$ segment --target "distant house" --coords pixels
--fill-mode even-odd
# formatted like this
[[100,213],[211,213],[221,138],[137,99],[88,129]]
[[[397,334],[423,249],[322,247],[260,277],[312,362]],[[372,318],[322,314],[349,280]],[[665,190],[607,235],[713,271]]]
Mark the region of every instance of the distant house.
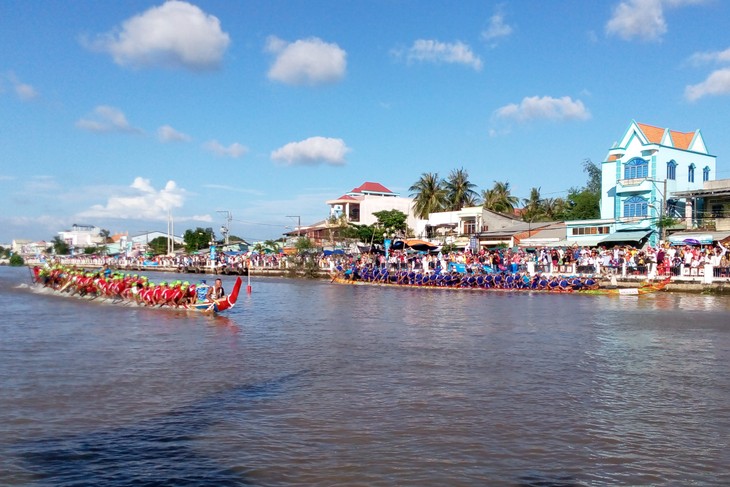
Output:
[[[693,225],[706,210],[701,199],[695,199],[686,193],[702,189],[704,184],[716,179],[716,156],[710,154],[700,131],[683,132],[632,121],[620,140],[609,149],[606,159],[602,163],[601,219],[609,223],[610,233],[619,233],[621,237],[631,236],[626,241],[643,242],[647,237],[654,245],[659,239],[657,221],[663,215],[685,219]],[[577,226],[568,221],[568,234]],[[598,223],[599,230],[607,226],[602,223]]]
[[417,220],[416,235],[422,238],[432,239],[460,246],[468,245],[471,237],[475,237],[479,240],[489,232],[513,227],[522,221],[512,215],[503,214],[486,209],[481,206],[465,207],[460,210],[430,213],[427,220]]
[[407,224],[410,228],[415,228],[416,220],[412,213],[413,199],[402,197],[377,182],[366,182],[339,197],[326,202],[330,207],[330,217],[339,217],[344,216],[348,222],[363,225],[371,225],[377,222],[374,213],[386,210],[398,210],[408,215]]
[[91,225],[74,224],[70,230],[58,232],[60,239],[64,241],[69,247],[71,249],[83,249],[88,247],[92,247],[104,244],[105,240],[101,233],[101,228]]

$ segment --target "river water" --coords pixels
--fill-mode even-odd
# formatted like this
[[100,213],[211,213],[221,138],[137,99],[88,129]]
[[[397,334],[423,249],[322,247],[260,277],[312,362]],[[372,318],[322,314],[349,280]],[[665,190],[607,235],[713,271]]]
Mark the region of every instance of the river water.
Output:
[[662,293],[642,298],[536,294],[498,294],[340,286],[329,282],[262,278],[252,281],[252,294],[242,294],[236,307],[225,315],[209,317],[170,311],[125,307],[40,294],[19,283],[29,283],[28,269],[0,268],[0,485],[46,486],[207,485],[441,486],[480,485],[551,486],[630,485],[730,485],[730,298]]

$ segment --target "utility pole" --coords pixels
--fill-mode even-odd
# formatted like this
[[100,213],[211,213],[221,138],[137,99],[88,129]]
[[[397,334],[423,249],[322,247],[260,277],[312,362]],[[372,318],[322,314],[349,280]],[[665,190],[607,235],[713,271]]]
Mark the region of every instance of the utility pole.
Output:
[[286,216],[289,218],[296,218],[298,219],[297,230],[297,237],[300,237],[301,235],[301,216]]
[[225,210],[217,211],[218,212],[226,215],[226,224],[221,227],[222,232],[224,237],[224,242],[227,246],[229,243],[230,223],[232,219],[232,215],[230,211]]

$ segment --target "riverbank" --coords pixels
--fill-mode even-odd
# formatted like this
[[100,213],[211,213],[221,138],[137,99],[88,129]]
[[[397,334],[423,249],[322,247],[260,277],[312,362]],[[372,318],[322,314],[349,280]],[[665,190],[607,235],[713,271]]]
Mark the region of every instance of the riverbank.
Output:
[[[136,273],[153,272],[178,273],[231,276],[267,277],[271,278],[278,277],[304,279],[330,279],[331,275],[328,269],[321,269],[312,271],[293,268],[284,269],[278,268],[255,267],[235,269],[223,268],[215,270],[207,267],[195,268],[183,268],[160,266],[137,266],[133,268],[119,269],[124,272],[132,272]],[[712,283],[706,283],[702,276],[675,276],[665,288],[666,292],[725,295],[730,296],[730,278],[715,278]],[[616,276],[616,285],[621,288],[637,288],[646,281],[646,276],[636,275],[623,277]],[[99,265],[79,265],[78,267],[89,269],[98,269]],[[600,282],[604,286],[611,284],[607,279]]]

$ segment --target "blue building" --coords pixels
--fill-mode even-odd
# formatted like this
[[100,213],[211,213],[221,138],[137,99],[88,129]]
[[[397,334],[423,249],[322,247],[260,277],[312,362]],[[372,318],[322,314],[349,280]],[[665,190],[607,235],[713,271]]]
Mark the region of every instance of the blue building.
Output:
[[685,220],[691,228],[696,216],[705,210],[696,206],[701,205],[703,201],[680,197],[675,194],[703,188],[703,183],[715,180],[716,170],[716,156],[710,154],[700,131],[682,132],[632,121],[620,140],[612,146],[602,164],[601,220],[610,223],[612,237],[603,238],[603,242],[614,241],[630,241],[639,242],[648,239],[651,244],[657,244],[661,236],[657,224],[662,215]]

